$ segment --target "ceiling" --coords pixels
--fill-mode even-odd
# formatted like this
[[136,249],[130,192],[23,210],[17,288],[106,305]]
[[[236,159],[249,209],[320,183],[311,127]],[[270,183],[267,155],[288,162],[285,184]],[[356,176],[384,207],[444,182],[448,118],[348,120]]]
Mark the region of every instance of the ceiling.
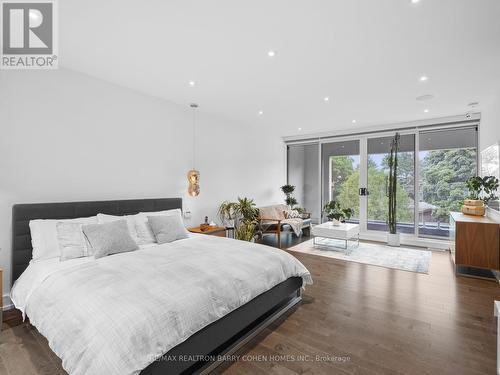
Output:
[[[225,0],[151,0],[142,2],[127,0],[65,0],[59,2],[60,65],[65,67],[186,106],[191,102],[199,103],[200,109],[230,119],[237,126],[271,127],[283,135],[334,130],[466,113],[470,102],[479,101],[478,111],[488,102],[500,84],[500,0],[422,0],[415,5],[409,0],[257,0],[247,1]],[[421,102],[414,98],[431,93],[435,99]],[[427,82],[419,82],[421,75],[429,76]],[[275,57],[268,57],[268,50],[275,50]]]

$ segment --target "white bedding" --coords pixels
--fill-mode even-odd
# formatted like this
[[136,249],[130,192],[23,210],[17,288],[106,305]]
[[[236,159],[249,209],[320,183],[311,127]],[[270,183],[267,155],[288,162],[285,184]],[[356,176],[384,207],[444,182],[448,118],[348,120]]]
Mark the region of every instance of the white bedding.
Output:
[[284,251],[260,245],[212,236],[201,235],[171,243],[143,248],[137,251],[118,254],[98,259],[83,258],[60,262],[56,259],[32,263],[14,284],[11,296],[16,307],[27,314],[31,323],[48,339],[50,347],[62,360],[64,369],[70,374],[137,374],[157,358],[185,340],[199,330],[290,277],[301,276],[306,284],[312,283],[310,273],[298,260]]

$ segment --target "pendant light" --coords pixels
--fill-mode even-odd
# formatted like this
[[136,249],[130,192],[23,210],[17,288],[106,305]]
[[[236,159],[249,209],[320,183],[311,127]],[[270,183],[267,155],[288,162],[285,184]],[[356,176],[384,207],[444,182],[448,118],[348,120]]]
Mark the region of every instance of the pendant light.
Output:
[[187,172],[188,186],[188,194],[193,197],[198,196],[200,192],[200,188],[199,183],[200,175],[199,171],[195,169],[195,153],[196,149],[195,140],[195,115],[198,105],[194,103],[190,104],[190,106],[192,109],[193,123],[192,127],[193,131],[193,168]]

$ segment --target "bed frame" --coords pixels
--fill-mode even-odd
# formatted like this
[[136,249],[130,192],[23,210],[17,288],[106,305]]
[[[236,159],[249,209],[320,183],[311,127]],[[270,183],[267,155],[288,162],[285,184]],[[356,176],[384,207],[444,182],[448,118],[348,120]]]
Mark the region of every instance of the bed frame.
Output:
[[[205,374],[211,371],[260,332],[301,300],[300,292],[303,280],[299,277],[292,277],[281,283],[201,330],[182,343],[173,348],[142,371],[141,375],[150,375],[192,373]],[[113,215],[127,215],[145,212],[182,208],[182,198],[161,198],[157,199],[122,200],[102,201],[53,203],[19,204],[12,206],[12,284],[23,273],[32,257],[32,248],[29,221],[35,219],[67,219],[91,216],[101,213]]]

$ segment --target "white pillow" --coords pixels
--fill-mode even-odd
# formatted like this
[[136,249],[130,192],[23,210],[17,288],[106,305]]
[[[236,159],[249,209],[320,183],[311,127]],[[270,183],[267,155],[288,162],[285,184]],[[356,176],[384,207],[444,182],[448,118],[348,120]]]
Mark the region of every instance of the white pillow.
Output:
[[60,252],[59,243],[57,237],[57,233],[56,224],[59,222],[78,222],[84,224],[93,224],[97,223],[97,216],[92,217],[69,219],[39,219],[31,220],[29,224],[31,235],[32,249],[33,247],[32,256],[33,261],[55,258],[60,256]]
[[142,212],[136,215],[135,216],[135,221],[138,240],[138,245],[145,245],[157,242],[154,234],[150,225],[148,221],[148,216],[167,216],[178,215],[182,219],[182,211],[179,209],[174,209],[170,210],[151,212]]
[[57,236],[60,252],[60,261],[89,256],[93,253],[92,249],[85,236],[82,229],[83,224],[79,222],[59,222],[56,224]]
[[98,224],[101,224],[113,222],[121,220],[126,220],[127,225],[130,235],[135,242],[139,243],[136,227],[136,217],[139,215],[125,215],[121,216],[104,214],[99,213],[97,216],[97,220]]

